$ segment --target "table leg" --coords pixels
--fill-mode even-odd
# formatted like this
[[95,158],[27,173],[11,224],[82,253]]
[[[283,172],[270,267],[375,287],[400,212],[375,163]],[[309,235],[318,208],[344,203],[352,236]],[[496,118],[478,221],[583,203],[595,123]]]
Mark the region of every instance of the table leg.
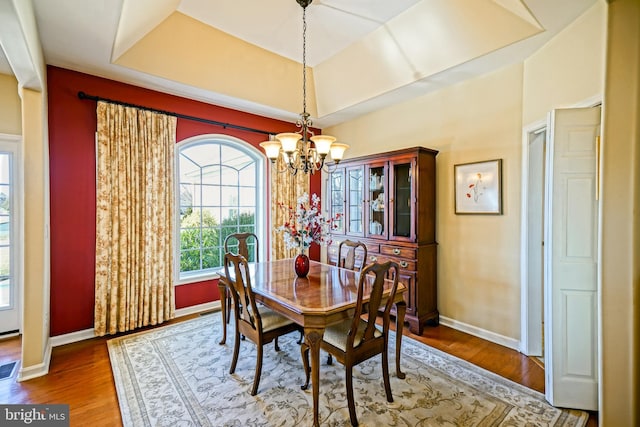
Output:
[[226,289],[226,285],[223,280],[219,279],[218,284],[220,298],[221,308],[222,326],[223,336],[219,344],[222,345],[226,343],[227,330],[227,326],[226,318],[229,313],[227,313],[227,303],[226,296],[227,294]]
[[398,378],[403,379],[406,377],[405,373],[401,372],[400,366],[401,348],[401,344],[403,333],[404,320],[406,311],[406,303],[403,301],[396,303],[396,373]]
[[309,346],[311,359],[311,375],[312,387],[314,427],[319,426],[319,413],[318,409],[319,403],[319,379],[320,357],[320,345],[323,339],[324,329],[317,329],[305,328],[305,343]]

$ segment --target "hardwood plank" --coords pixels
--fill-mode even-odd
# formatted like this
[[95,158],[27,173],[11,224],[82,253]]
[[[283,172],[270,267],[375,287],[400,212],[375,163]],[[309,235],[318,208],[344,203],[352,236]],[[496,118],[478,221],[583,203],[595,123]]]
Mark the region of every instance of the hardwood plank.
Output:
[[[53,348],[49,375],[22,382],[16,382],[14,378],[0,381],[0,402],[12,404],[23,403],[52,404],[61,403],[70,405],[71,426],[117,426],[122,424],[106,341],[113,336],[87,340]],[[411,334],[405,326],[404,334],[433,347],[465,360],[490,371],[540,392],[544,392],[544,371],[538,362],[513,350],[441,325],[436,327],[425,327],[422,336]],[[19,337],[0,340],[0,362],[19,359],[21,341]],[[586,427],[598,427],[597,412],[592,412]],[[168,323],[180,322],[198,316],[192,314],[172,321]]]

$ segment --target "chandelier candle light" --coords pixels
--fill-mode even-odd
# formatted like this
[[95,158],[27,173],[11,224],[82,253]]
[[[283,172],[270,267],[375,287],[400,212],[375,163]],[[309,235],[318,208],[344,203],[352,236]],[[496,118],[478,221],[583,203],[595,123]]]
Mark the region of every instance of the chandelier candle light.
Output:
[[345,150],[350,147],[346,144],[337,142],[335,137],[327,135],[314,135],[310,129],[312,122],[306,108],[306,9],[314,0],[295,0],[303,9],[303,89],[303,111],[295,124],[300,130],[295,132],[275,134],[275,139],[259,143],[274,166],[277,159],[281,154],[287,167],[277,172],[283,172],[287,170],[294,176],[299,170],[310,175],[323,168],[326,156],[330,153],[333,161],[337,164],[343,157]]

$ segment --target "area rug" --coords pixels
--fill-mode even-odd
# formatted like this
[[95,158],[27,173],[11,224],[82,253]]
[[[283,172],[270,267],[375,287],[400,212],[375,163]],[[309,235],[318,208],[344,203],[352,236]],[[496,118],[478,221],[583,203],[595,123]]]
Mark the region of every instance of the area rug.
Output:
[[[256,396],[250,395],[255,366],[256,347],[249,340],[241,342],[238,365],[233,376],[228,373],[233,351],[233,327],[229,327],[230,337],[225,345],[218,345],[221,336],[221,317],[216,313],[149,331],[111,339],[108,346],[124,427],[161,426],[311,426],[313,417],[311,392],[299,389],[304,380],[297,332],[280,338],[281,351],[276,352],[272,343],[265,347],[261,382]],[[385,399],[380,356],[355,367],[353,382],[357,416],[361,426],[585,426],[587,419],[586,412],[554,408],[545,401],[543,395],[407,337],[403,337],[401,365],[407,379],[401,380],[395,376],[395,358],[390,356],[391,386],[395,402],[389,403]],[[346,396],[343,365],[336,363],[327,366],[322,356],[319,414],[321,425],[350,426]],[[395,336],[391,336],[390,348],[394,348]]]

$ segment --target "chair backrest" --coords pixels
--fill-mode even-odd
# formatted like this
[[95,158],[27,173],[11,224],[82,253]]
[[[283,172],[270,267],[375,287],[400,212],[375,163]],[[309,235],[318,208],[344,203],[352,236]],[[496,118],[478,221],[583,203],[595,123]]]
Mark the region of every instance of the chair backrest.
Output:
[[[358,241],[344,240],[338,245],[338,255],[337,266],[353,270],[362,270],[366,263],[367,259],[367,246],[362,242]],[[356,250],[360,247],[363,253],[362,261],[358,268],[356,265]]]
[[[234,311],[236,316],[238,316],[238,321],[246,323],[252,329],[258,331],[261,326],[261,320],[260,316],[251,287],[251,280],[249,270],[248,263],[245,257],[241,255],[237,255],[227,252],[224,258],[225,275],[228,283],[230,284],[232,297],[234,302]],[[230,269],[233,269],[233,274],[230,274]],[[242,310],[239,310],[239,306],[242,306]]]
[[[361,270],[359,280],[356,306],[352,325],[350,329],[347,341],[347,348],[353,348],[356,337],[359,333],[358,328],[363,314],[367,322],[367,326],[362,336],[357,338],[358,346],[381,337],[375,337],[376,329],[376,319],[382,304],[382,297],[384,292],[385,282],[387,278],[392,280],[392,286],[382,314],[383,318],[383,333],[387,334],[389,329],[390,315],[398,285],[398,278],[399,268],[398,264],[392,261],[382,263],[373,263],[366,266]],[[366,313],[363,313],[363,300],[366,291],[369,293],[369,301],[367,307]]]
[[[254,262],[259,262],[259,243],[257,235],[253,233],[234,233],[227,236],[224,241],[224,253],[233,252],[243,256],[247,261]],[[249,251],[250,246],[253,246],[253,251]],[[232,251],[233,248],[237,248],[237,251]]]

